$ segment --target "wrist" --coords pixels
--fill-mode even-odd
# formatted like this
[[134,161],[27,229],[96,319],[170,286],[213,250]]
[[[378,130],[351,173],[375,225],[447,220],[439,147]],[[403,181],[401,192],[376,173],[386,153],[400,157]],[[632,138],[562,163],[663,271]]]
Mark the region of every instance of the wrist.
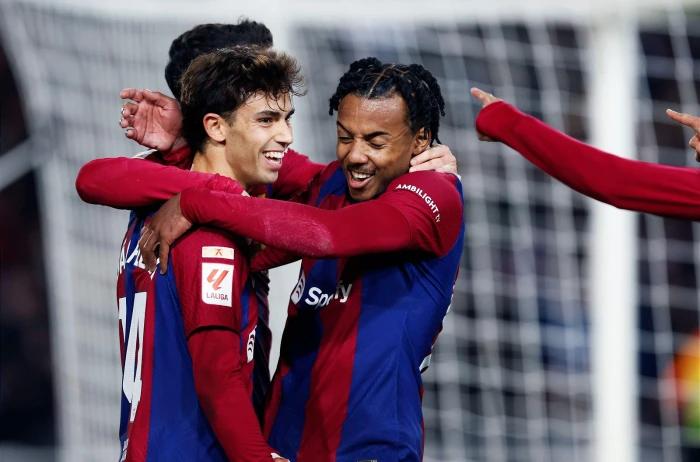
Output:
[[178,137],[173,143],[169,149],[160,153],[166,165],[171,165],[183,168],[189,168],[192,162],[192,153],[183,137]]
[[506,130],[512,129],[523,114],[515,107],[503,101],[498,101],[488,105],[481,110],[477,116],[475,123],[478,131],[494,139],[500,139],[499,134]]
[[185,139],[180,135],[174,140],[173,144],[170,149],[171,152],[179,151],[187,147],[187,143]]

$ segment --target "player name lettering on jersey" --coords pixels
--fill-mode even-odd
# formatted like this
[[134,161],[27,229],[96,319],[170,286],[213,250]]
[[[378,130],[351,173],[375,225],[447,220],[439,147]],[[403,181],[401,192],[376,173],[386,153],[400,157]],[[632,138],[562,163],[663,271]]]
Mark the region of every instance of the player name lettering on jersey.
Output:
[[435,222],[437,223],[440,222],[440,213],[439,209],[437,205],[431,197],[420,188],[414,185],[404,184],[400,184],[394,189],[399,190],[405,190],[410,191],[415,193],[424,200],[429,207],[433,213]]
[[[127,264],[134,266],[143,270],[147,270],[147,269],[141,257],[140,250],[139,246],[135,246],[132,252],[127,256],[128,250],[129,241],[126,241],[122,247],[120,252],[118,272],[119,275],[123,273]],[[152,271],[148,271],[152,279],[155,273],[155,269]],[[156,260],[156,268],[159,262],[159,257]]]
[[203,302],[207,304],[232,307],[232,294],[234,266],[229,264],[215,263],[206,263],[202,262],[202,282],[201,297]]

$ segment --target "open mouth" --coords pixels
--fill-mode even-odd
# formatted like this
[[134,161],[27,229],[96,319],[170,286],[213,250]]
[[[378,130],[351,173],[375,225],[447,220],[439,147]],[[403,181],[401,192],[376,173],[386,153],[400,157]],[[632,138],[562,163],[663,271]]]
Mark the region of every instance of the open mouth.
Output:
[[354,189],[358,189],[362,188],[367,185],[375,175],[375,172],[369,172],[358,170],[348,169],[348,186]]
[[275,168],[280,168],[282,164],[282,160],[285,153],[281,151],[263,151],[263,155],[267,162],[270,167]]

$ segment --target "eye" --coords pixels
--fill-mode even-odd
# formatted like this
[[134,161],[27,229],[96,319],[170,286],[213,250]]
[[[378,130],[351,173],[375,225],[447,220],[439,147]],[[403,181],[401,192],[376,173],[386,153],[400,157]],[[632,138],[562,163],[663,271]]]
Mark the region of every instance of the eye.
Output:
[[258,119],[258,122],[262,124],[271,124],[273,121],[274,120],[270,117],[264,117]]
[[352,139],[350,136],[342,135],[338,135],[337,138],[338,142],[342,143],[344,144],[349,143],[353,140]]
[[382,144],[371,142],[369,144],[372,148],[377,149],[381,149],[385,147],[387,145],[383,144]]

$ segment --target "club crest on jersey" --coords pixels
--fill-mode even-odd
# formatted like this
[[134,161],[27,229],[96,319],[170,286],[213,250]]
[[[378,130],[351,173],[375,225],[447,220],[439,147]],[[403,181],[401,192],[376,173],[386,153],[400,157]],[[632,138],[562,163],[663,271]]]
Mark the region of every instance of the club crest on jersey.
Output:
[[207,304],[232,307],[232,293],[234,265],[218,263],[206,263],[202,262],[202,282],[201,297],[203,302]]

